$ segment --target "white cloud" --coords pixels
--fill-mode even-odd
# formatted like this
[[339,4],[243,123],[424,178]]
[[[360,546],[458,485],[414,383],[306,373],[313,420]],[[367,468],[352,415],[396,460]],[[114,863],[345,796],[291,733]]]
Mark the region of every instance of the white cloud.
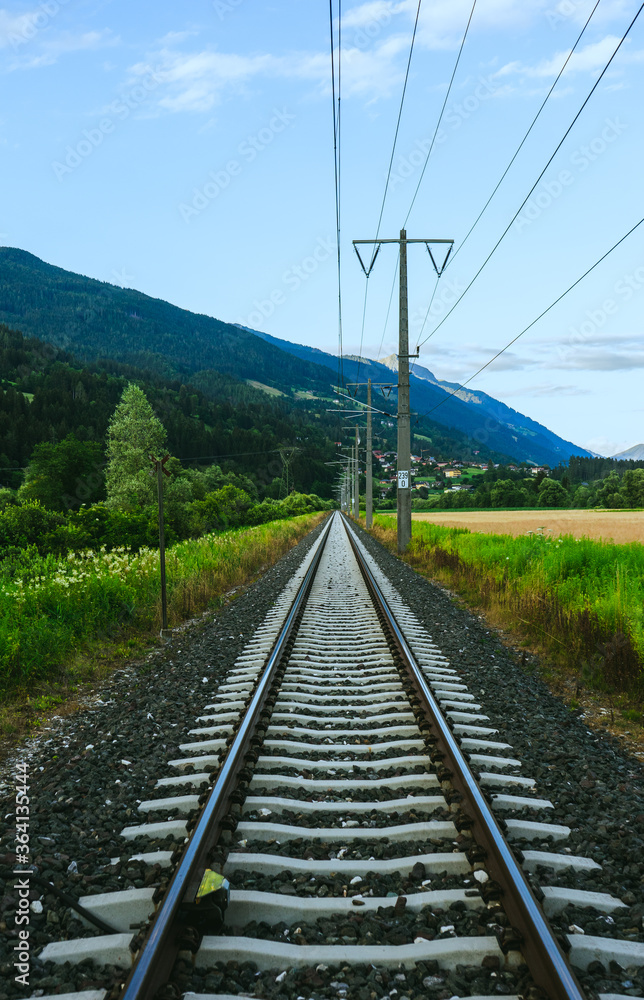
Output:
[[562,370],[611,371],[626,371],[644,368],[644,345],[627,351],[615,351],[598,347],[585,347],[573,348],[570,355],[566,358],[554,363],[552,367]]
[[134,65],[131,69],[132,78],[137,79],[148,74],[150,65],[155,66],[155,76],[163,86],[163,92],[158,101],[158,106],[170,112],[207,112],[220,101],[222,93],[227,88],[240,89],[255,76],[274,72],[279,61],[271,56],[244,56],[208,51],[193,53],[176,52],[169,49],[163,49],[145,62]]
[[524,387],[498,389],[495,392],[496,397],[502,399],[528,396],[537,398],[542,397],[548,398],[565,396],[567,397],[585,395],[590,394],[591,390],[573,384],[563,385],[559,385],[551,383],[540,383],[532,385],[528,385]]
[[[611,335],[599,330],[580,341],[562,337],[522,342],[512,350],[506,351],[485,369],[490,373],[511,372],[612,372],[644,369],[644,342],[640,333]],[[461,380],[467,378],[497,353],[499,345],[480,345],[473,343],[465,343],[456,348],[434,347],[430,369],[440,371],[442,379]],[[546,394],[544,387],[551,386],[558,391],[572,395],[571,386],[555,386],[551,383],[535,383],[533,395]],[[515,391],[518,396],[529,391],[522,388]],[[512,395],[511,389],[506,395]]]
[[[417,44],[430,49],[454,48],[459,43],[468,20],[472,6],[471,0],[435,0],[421,8],[418,25]],[[342,20],[343,30],[355,29],[364,38],[375,37],[396,19],[406,22],[410,28],[414,23],[418,7],[418,0],[368,0],[353,7],[345,13]],[[518,28],[525,28],[541,16],[548,5],[547,0],[479,0],[472,21],[472,30],[514,31]]]
[[[612,35],[608,35],[599,41],[588,45],[575,52],[571,57],[564,71],[564,75],[581,72],[594,72],[603,68],[610,58],[619,43],[619,37]],[[522,72],[528,76],[547,77],[556,76],[569,53],[568,51],[556,53],[551,59],[546,60],[534,67],[522,67]]]
[[[277,56],[266,53],[246,54],[226,53],[210,48],[191,52],[185,44],[196,33],[189,30],[168,33],[158,44],[158,51],[149,54],[147,63],[157,66],[163,84],[156,103],[156,111],[206,113],[222,101],[226,93],[242,93],[254,80],[270,77],[309,82],[317,93],[326,96],[330,88],[329,55],[327,51],[299,51]],[[342,18],[343,93],[345,98],[358,97],[369,102],[388,97],[401,82],[419,0],[366,0],[346,10]],[[421,8],[416,46],[432,50],[454,48],[458,45],[471,10],[471,0],[435,0]],[[511,33],[542,21],[550,0],[479,0],[472,20],[472,30]],[[540,79],[552,75],[553,67],[565,59],[565,53],[559,53],[534,67],[524,66],[518,62],[510,63],[496,72],[508,78],[508,93],[515,92],[509,82],[512,77]],[[573,56],[571,69],[580,72],[604,63],[606,51],[618,41],[611,35]]]
[[[633,13],[632,6],[628,0],[603,0],[593,15],[592,23],[596,25],[610,23],[616,20],[622,21],[626,18],[631,18]],[[585,24],[595,4],[595,0],[573,0],[574,8],[568,16],[573,21],[581,25]],[[566,0],[563,3],[554,4],[551,9],[556,12],[560,8],[565,9]],[[561,22],[553,18],[552,23],[554,27]],[[567,0],[569,6],[570,0]]]
[[342,30],[370,28],[370,32],[389,24],[394,16],[404,10],[406,4],[389,0],[367,0],[369,1],[358,5],[345,12],[342,18]]
[[629,441],[612,439],[603,435],[599,435],[586,440],[582,446],[587,450],[592,451],[600,455],[608,457],[612,456],[631,447],[635,443],[633,439]]
[[[330,87],[329,54],[299,52],[279,57],[268,54],[247,56],[210,50],[185,52],[167,47],[149,55],[148,60],[130,67],[131,82],[148,73],[150,64],[155,67],[155,75],[162,83],[157,107],[172,113],[187,112],[207,113],[221,101],[227,92],[242,92],[255,78],[270,77],[310,82],[319,93],[326,94]],[[388,96],[393,86],[400,83],[404,70],[397,57],[408,47],[409,37],[394,34],[365,50],[356,47],[343,51],[343,93],[345,97],[358,96],[370,99]]]
[[[452,47],[459,44],[472,8],[471,0],[436,0],[422,9],[419,24],[419,42],[429,49]],[[540,16],[546,4],[543,0],[483,0],[479,0],[472,19],[471,31],[490,30],[497,32],[511,32],[529,27]],[[407,8],[410,14],[415,12],[417,5],[416,0],[407,0]]]
[[[587,73],[596,74],[605,67],[618,45],[620,38],[615,35],[607,35],[599,41],[589,44],[572,55],[564,71],[563,76],[579,73]],[[527,78],[549,79],[557,76],[571,50],[564,50],[556,53],[551,57],[531,66],[515,61],[505,64],[495,74],[502,77],[520,76]],[[644,57],[644,51],[630,51],[624,46],[616,58],[615,66],[619,71],[625,63],[641,62]]]
[[3,8],[0,11],[0,49],[9,46],[16,48],[23,44],[28,40],[28,36],[33,36],[38,30],[34,23],[34,15],[30,13],[15,15]]
[[108,29],[78,33],[67,31],[56,31],[53,26],[58,11],[48,12],[41,6],[35,10],[21,15],[13,15],[5,9],[0,9],[0,48],[11,48],[16,57],[6,65],[6,70],[34,69],[55,64],[62,57],[71,53],[102,48],[119,44],[121,40]]

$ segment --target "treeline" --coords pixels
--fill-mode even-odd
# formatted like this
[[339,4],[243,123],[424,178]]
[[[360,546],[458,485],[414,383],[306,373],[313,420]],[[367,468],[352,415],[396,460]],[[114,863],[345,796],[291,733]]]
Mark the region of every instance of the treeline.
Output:
[[644,460],[626,460],[614,458],[571,456],[567,465],[560,465],[552,470],[551,477],[560,481],[567,478],[570,483],[580,485],[599,481],[605,478],[610,472],[615,471],[620,477],[626,472],[644,468]]
[[[166,378],[157,358],[141,354],[142,369],[105,358],[95,363],[82,363],[71,354],[0,324],[0,486],[18,489],[39,445],[58,446],[72,435],[79,443],[97,445],[103,454],[108,423],[128,381],[142,386],[153,408],[167,430],[168,449],[187,466],[217,462],[224,470],[247,476],[255,483],[261,497],[277,498],[275,480],[284,478],[284,463],[279,449],[296,449],[283,454],[288,464],[289,487],[331,499],[336,475],[336,442],[342,437],[341,416],[335,416],[324,399],[276,398],[215,370],[195,372],[188,383]],[[428,423],[435,453],[468,457],[473,443],[456,430],[451,433]],[[396,445],[393,421],[375,420],[374,446],[389,450]],[[87,473],[84,467],[78,472],[85,484],[76,504],[101,500],[99,476],[92,492],[87,492]],[[487,449],[482,449],[485,458],[500,459]],[[67,486],[62,493],[75,494]]]
[[417,509],[425,507],[442,509],[491,508],[501,509],[531,507],[555,508],[569,505],[569,496],[560,483],[547,478],[541,473],[536,476],[528,478],[501,478],[491,481],[481,481],[474,490],[456,490],[452,488],[439,495],[438,499],[423,501],[414,505]]
[[[102,451],[109,421],[128,381],[143,385],[148,399],[167,430],[168,449],[185,463],[200,461],[206,465],[219,459],[224,469],[251,477],[262,497],[272,497],[272,482],[283,474],[279,448],[285,446],[298,448],[291,458],[290,473],[301,491],[331,498],[335,471],[324,463],[334,459],[337,418],[296,408],[291,402],[268,398],[264,393],[217,372],[200,372],[198,379],[217,400],[210,398],[199,388],[177,382],[168,383],[138,369],[107,360],[98,364],[82,365],[66,352],[0,325],[0,485],[17,489],[38,444],[58,444],[72,436],[81,443],[96,443]],[[101,499],[100,488],[81,501]]]
[[261,497],[256,483],[251,477],[224,471],[216,464],[203,468],[187,468],[168,452],[168,432],[140,387],[130,381],[125,388],[109,420],[103,447],[94,441],[79,441],[72,433],[58,444],[42,442],[35,447],[19,491],[0,490],[0,556],[23,563],[23,553],[61,554],[89,548],[123,548],[133,550],[156,542],[158,527],[158,483],[150,461],[163,459],[162,485],[166,536],[168,543],[241,526],[254,526],[278,519],[332,508],[333,501],[290,491],[281,479],[274,479],[270,486],[277,495]]
[[[62,513],[45,508],[37,501],[8,501],[5,491],[1,491],[0,500],[0,568],[5,574],[22,576],[35,554],[60,556],[70,552],[105,549],[124,549],[135,551],[144,546],[156,546],[158,542],[158,522],[153,509],[149,506],[134,510],[117,509],[103,502]],[[179,508],[174,504],[165,520],[167,543],[240,527],[253,526],[312,512],[333,509],[333,501],[325,501],[316,496],[293,493],[280,501],[268,499],[259,502],[240,488],[229,483],[219,489],[210,491],[202,500],[193,500]]]
[[[474,490],[461,490],[449,489],[436,499],[414,501],[414,509],[521,508],[567,508],[582,509],[600,507],[613,509],[644,507],[644,462],[641,467],[610,471],[607,476],[594,482],[580,483],[572,482],[566,474],[560,480],[548,477],[543,473],[528,477],[505,470],[493,470],[498,477],[492,478],[486,473]],[[632,464],[624,462],[624,466]]]

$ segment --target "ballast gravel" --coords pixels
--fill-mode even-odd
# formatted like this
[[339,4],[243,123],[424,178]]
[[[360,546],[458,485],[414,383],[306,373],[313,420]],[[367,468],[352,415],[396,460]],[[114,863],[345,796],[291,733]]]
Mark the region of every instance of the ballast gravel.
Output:
[[[171,645],[113,675],[87,710],[74,717],[53,722],[49,731],[30,742],[21,756],[29,760],[33,859],[39,874],[75,897],[129,887],[162,886],[170,871],[128,860],[136,850],[174,849],[176,841],[125,843],[120,836],[121,827],[145,821],[136,808],[140,800],[156,797],[153,788],[164,761],[181,755],[178,749],[237,656],[317,536],[320,527],[230,605],[204,622],[179,631]],[[537,780],[536,794],[555,803],[543,819],[572,827],[565,849],[597,860],[603,868],[586,874],[538,869],[531,881],[612,893],[628,906],[608,916],[569,907],[550,920],[559,935],[584,932],[641,941],[644,909],[644,767],[609,736],[591,731],[546,689],[535,673],[520,667],[517,657],[482,620],[462,609],[443,589],[428,582],[360,530],[365,545],[467,684],[500,734],[494,738],[509,743],[523,763],[522,773]],[[218,964],[212,969],[195,972],[189,962],[177,967],[177,984],[198,993],[222,992],[307,1000],[342,997],[363,1000],[390,996],[398,1000],[444,1000],[456,996],[516,995],[529,980],[525,968],[501,970],[491,958],[479,969],[460,967],[449,973],[430,961],[400,972],[346,966],[258,971],[251,962]],[[14,1000],[39,990],[48,994],[100,988],[123,979],[119,970],[97,970],[90,961],[77,966],[42,966],[33,960],[30,990],[14,985],[11,952],[16,933],[12,864],[14,794],[8,765],[0,791],[3,822],[0,863],[0,1000]],[[31,940],[34,954],[46,941],[100,932],[83,928],[62,902],[34,887],[33,902],[42,901],[42,913],[31,912]],[[644,996],[644,970],[596,962],[578,976],[589,997],[599,992]],[[232,886],[310,896],[292,875],[286,869],[276,878],[240,871]],[[365,878],[360,891],[386,897],[423,890],[421,878],[373,875]],[[416,918],[406,914],[399,924],[386,912],[368,918],[377,941],[392,933],[406,934]],[[298,929],[317,943],[342,928],[315,921],[305,926],[277,926],[293,941]],[[441,843],[397,845],[391,856],[442,849]],[[435,873],[426,889],[452,888],[464,882]],[[320,879],[316,895],[342,895],[334,881]],[[365,859],[391,846],[365,840]],[[561,846],[519,842],[518,846],[562,851]],[[446,911],[446,927],[466,918]],[[432,933],[431,912],[422,911],[424,925]],[[309,778],[329,773],[315,768],[302,776]],[[395,767],[371,777],[401,774]],[[364,924],[356,919],[352,924],[360,938]],[[268,845],[259,842],[252,848],[262,854]],[[177,795],[191,792],[189,785],[175,789]],[[309,851],[316,857],[321,845],[310,844]],[[469,911],[466,919],[478,922],[478,915]]]
[[[561,936],[581,931],[643,942],[644,888],[644,763],[625,751],[613,736],[588,729],[583,720],[552,694],[538,676],[538,661],[531,656],[523,667],[520,654],[504,645],[485,621],[462,608],[446,590],[428,581],[358,528],[359,537],[414,614],[419,618],[442,653],[448,657],[490,720],[487,724],[500,730],[493,738],[512,745],[512,754],[523,761],[521,773],[536,780],[536,794],[553,802],[554,806],[544,817],[547,822],[570,826],[571,833],[562,851],[561,846],[513,841],[513,848],[553,850],[590,857],[603,867],[584,874],[570,869],[556,874],[550,869],[539,867],[531,881],[543,886],[556,885],[609,893],[626,903],[629,909],[603,917],[595,911],[566,908],[549,922]],[[618,993],[644,997],[644,968],[620,969],[616,963],[595,963],[578,975],[582,986],[591,993]],[[505,819],[515,815],[504,811]]]
[[239,869],[230,874],[236,889],[266,892],[276,892],[286,895],[309,897],[337,897],[368,896],[396,898],[426,891],[441,891],[468,888],[478,896],[475,881],[442,873],[427,873],[423,865],[419,863],[420,872],[394,873],[390,875],[370,872],[361,877],[359,882],[344,881],[339,875],[293,876],[292,872],[285,870],[276,875],[267,876],[256,872]]
[[252,962],[235,962],[219,963],[205,973],[192,973],[186,962],[177,977],[177,985],[187,985],[197,993],[214,993],[221,992],[262,997],[278,997],[282,1000],[321,1000],[325,998],[345,998],[349,1000],[380,1000],[386,996],[396,1000],[449,1000],[454,997],[517,995],[530,981],[524,966],[514,970],[500,970],[497,958],[491,957],[484,968],[458,967],[453,971],[440,970],[437,961],[420,962],[412,969],[398,970],[377,970],[370,965],[342,966],[311,965],[307,968],[259,972]]
[[[12,874],[15,843],[15,761],[27,760],[30,804],[29,830],[35,874],[75,898],[96,893],[165,885],[172,871],[128,860],[137,853],[175,850],[177,840],[140,838],[126,842],[119,834],[124,827],[146,822],[137,804],[152,797],[157,778],[170,773],[166,761],[183,756],[178,745],[193,739],[188,735],[228,672],[323,529],[321,524],[260,578],[221,609],[175,631],[172,642],[150,654],[147,659],[116,671],[92,698],[89,706],[72,717],[53,719],[45,731],[29,741],[0,767],[0,985],[0,1000],[29,996],[37,988],[48,994],[87,990],[122,980],[122,972],[98,976],[90,960],[77,966],[43,965],[34,957],[48,941],[102,934],[97,928],[86,928],[62,900],[32,883],[31,901],[42,902],[42,913],[30,912],[31,977],[29,989],[15,982],[12,950],[17,939],[15,878]],[[163,813],[154,820],[169,818]]]

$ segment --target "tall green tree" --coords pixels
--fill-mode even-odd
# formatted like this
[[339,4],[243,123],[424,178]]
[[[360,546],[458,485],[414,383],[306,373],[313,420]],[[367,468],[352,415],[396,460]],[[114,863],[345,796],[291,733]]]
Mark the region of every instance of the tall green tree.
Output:
[[155,414],[143,391],[133,383],[128,383],[109,423],[107,435],[106,502],[109,507],[130,511],[154,505],[156,497],[156,480],[150,474],[150,453],[158,457],[165,449],[167,435],[165,429]]
[[105,495],[102,448],[95,442],[81,442],[71,433],[60,443],[42,442],[35,446],[25,474],[25,480],[19,491],[21,499],[36,501],[49,510],[60,511],[77,508],[82,504],[100,501]]
[[628,507],[640,507],[644,506],[644,469],[627,470],[623,476],[620,491]]
[[554,480],[544,479],[539,486],[537,506],[547,508],[564,508],[569,506],[569,496],[567,492],[560,483]]

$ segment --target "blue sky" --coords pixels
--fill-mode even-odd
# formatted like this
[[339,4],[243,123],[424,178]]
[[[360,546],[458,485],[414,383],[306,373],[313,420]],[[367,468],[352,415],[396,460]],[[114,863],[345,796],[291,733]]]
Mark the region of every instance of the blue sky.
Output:
[[[186,2],[105,0],[6,0],[0,11],[2,198],[0,240],[65,268],[166,299],[177,305],[335,352],[338,342],[329,8],[322,0],[190,0]],[[590,12],[595,0],[478,0],[439,134],[406,226],[409,238],[454,238],[456,254],[436,288],[431,263],[422,245],[409,248],[410,348],[431,333],[475,274],[534,184],[640,5],[629,0],[601,0],[581,43],[498,193],[461,251],[461,243],[510,160]],[[644,18],[642,14],[523,211],[475,283],[421,351],[421,362],[443,379],[466,380],[624,235],[642,217]],[[608,454],[644,440],[643,368],[644,225],[469,387],[488,392],[581,445]],[[344,351],[360,351],[365,281],[350,240],[375,237],[418,0],[344,1],[342,30],[341,235]],[[396,238],[411,206],[472,4],[470,0],[424,0],[380,235]],[[384,247],[369,280],[362,354],[376,358],[397,350],[397,305],[384,323],[396,270],[396,250]],[[431,318],[419,335],[434,290]]]

